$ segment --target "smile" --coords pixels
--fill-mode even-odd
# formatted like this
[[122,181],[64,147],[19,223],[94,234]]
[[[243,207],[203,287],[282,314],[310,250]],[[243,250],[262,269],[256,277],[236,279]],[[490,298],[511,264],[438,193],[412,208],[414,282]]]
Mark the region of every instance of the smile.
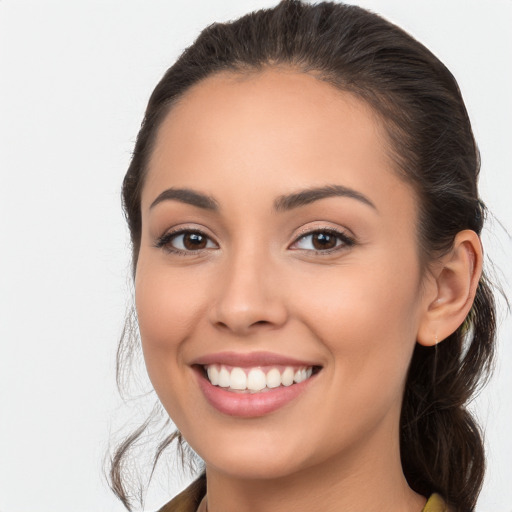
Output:
[[304,359],[296,359],[287,355],[259,351],[250,353],[220,352],[203,355],[191,361],[190,365],[199,388],[209,405],[222,414],[242,418],[257,418],[275,412],[309,394],[308,390],[314,387],[323,367],[315,361]]
[[210,364],[203,367],[206,375],[211,384],[233,392],[258,393],[281,387],[288,387],[294,384],[298,384],[308,379],[313,375],[314,367],[303,367],[299,368],[290,366],[258,367],[249,368],[245,367],[231,367],[226,365]]

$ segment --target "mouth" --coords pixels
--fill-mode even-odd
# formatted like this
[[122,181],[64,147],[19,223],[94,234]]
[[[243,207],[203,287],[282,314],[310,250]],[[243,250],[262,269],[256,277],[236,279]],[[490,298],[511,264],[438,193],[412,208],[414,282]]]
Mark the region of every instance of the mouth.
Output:
[[243,418],[252,418],[261,417],[277,411],[301,400],[301,397],[309,396],[309,390],[316,388],[315,383],[323,367],[312,361],[295,359],[286,355],[269,352],[238,353],[234,352],[220,352],[204,355],[192,361],[191,366],[196,376],[198,385],[206,401],[217,411],[225,415]]
[[199,366],[203,376],[213,386],[218,387],[230,392],[248,394],[263,393],[280,388],[285,388],[305,382],[320,371],[321,367],[317,366],[287,366],[279,365],[248,367],[231,366],[222,364],[209,364]]

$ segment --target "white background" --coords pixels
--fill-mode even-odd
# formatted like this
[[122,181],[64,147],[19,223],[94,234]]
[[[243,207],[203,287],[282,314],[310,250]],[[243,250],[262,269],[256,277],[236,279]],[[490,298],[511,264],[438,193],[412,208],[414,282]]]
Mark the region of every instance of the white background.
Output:
[[[102,480],[101,465],[111,430],[132,412],[119,411],[114,379],[114,355],[126,307],[130,302],[128,237],[120,207],[120,186],[149,94],[165,70],[208,22],[233,18],[249,10],[275,4],[265,0],[126,0],[88,1],[0,0],[0,505],[1,512],[123,511]],[[425,1],[361,0],[359,4],[372,8],[408,30],[437,54],[457,76],[468,107],[482,155],[481,194],[496,217],[512,232],[512,143],[510,123],[512,118],[512,0],[435,0]],[[484,424],[489,452],[489,470],[478,512],[510,512],[512,508],[512,339],[510,318],[502,324],[496,375],[475,405]],[[488,253],[503,270],[500,279],[511,296],[511,243],[497,222],[485,239]],[[147,502],[148,510],[154,509],[170,496],[156,485]],[[167,486],[173,491],[186,482],[177,478]]]

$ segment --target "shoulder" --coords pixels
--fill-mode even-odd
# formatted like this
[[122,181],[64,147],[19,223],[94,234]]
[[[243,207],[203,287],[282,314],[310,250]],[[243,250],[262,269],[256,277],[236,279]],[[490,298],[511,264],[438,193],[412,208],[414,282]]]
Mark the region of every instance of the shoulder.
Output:
[[202,475],[183,491],[161,508],[158,512],[196,512],[199,505],[206,492],[206,479],[205,475]]
[[[202,475],[183,491],[161,508],[158,512],[196,512],[199,505],[206,492],[206,479],[205,475]],[[436,494],[431,495],[422,512],[450,512],[450,510],[441,496],[435,493]]]

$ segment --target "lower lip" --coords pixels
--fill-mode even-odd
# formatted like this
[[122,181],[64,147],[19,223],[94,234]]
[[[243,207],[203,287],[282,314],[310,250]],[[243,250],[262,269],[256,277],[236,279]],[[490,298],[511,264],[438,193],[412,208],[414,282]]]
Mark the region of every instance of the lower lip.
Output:
[[206,399],[215,409],[224,414],[234,416],[246,418],[257,417],[265,415],[275,411],[286,405],[295,399],[305,391],[316,377],[316,374],[300,383],[285,387],[283,386],[266,391],[257,393],[248,393],[232,392],[218,386],[212,385],[206,377],[199,370],[198,375],[199,385]]

